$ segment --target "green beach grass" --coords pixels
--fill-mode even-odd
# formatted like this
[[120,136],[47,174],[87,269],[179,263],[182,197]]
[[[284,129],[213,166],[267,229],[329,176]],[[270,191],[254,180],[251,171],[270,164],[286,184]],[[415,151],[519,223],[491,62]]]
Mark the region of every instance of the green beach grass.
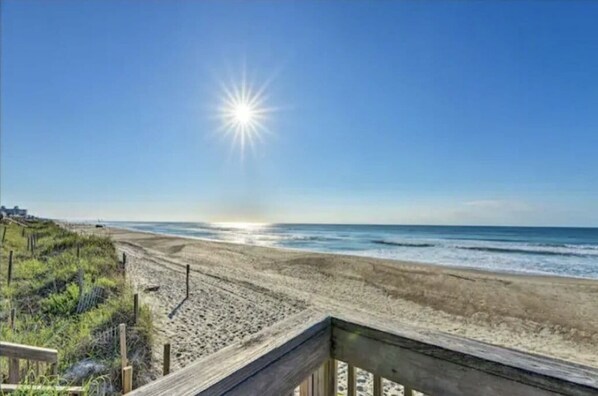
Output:
[[[149,309],[141,305],[137,322],[134,323],[132,291],[124,279],[113,243],[108,238],[95,236],[82,236],[64,229],[52,221],[27,221],[27,228],[15,223],[3,221],[0,227],[0,239],[5,227],[6,233],[0,254],[0,312],[1,320],[0,337],[3,341],[57,349],[59,354],[58,377],[73,377],[72,367],[84,359],[103,369],[83,378],[79,375],[72,385],[90,384],[99,379],[110,382],[113,389],[120,389],[120,359],[118,339],[113,336],[101,338],[100,334],[110,334],[121,322],[127,325],[127,348],[129,363],[133,368],[135,386],[143,383],[150,366],[152,321]],[[79,298],[79,268],[83,268],[83,294],[95,287],[103,288],[103,297],[89,307],[85,312],[77,313]],[[11,282],[8,286],[8,255],[13,250],[13,269]],[[37,242],[33,253],[27,249],[27,237],[36,234]],[[17,310],[14,331],[8,326],[10,313],[13,308]],[[7,376],[6,358],[0,366],[0,375]],[[45,382],[48,378],[39,378],[39,382]],[[77,258],[77,246],[81,254]]]

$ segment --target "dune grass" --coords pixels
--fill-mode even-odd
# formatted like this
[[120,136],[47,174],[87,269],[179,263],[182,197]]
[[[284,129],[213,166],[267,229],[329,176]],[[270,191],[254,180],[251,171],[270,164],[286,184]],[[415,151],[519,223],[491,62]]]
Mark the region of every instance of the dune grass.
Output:
[[[21,225],[4,222],[0,225],[0,238],[6,226],[6,236],[0,252],[0,315],[7,319],[12,308],[16,309],[15,330],[9,329],[8,320],[1,320],[0,338],[4,341],[57,349],[59,353],[58,376],[66,374],[74,364],[85,359],[90,359],[104,366],[105,370],[83,380],[87,382],[101,376],[109,379],[115,387],[120,388],[120,360],[117,340],[99,340],[97,335],[110,330],[122,323],[127,323],[127,346],[130,363],[134,366],[134,383],[138,383],[149,366],[151,355],[151,318],[149,310],[142,305],[137,323],[133,323],[133,301],[132,292],[125,282],[114,245],[108,238],[95,236],[82,236],[66,230],[51,221],[30,221],[25,229]],[[102,287],[104,296],[84,312],[76,313],[80,295],[80,267],[83,275],[83,294],[87,293],[94,287]],[[13,251],[13,271],[10,287],[7,283],[7,264],[9,251]],[[33,253],[27,250],[27,236],[37,234],[37,244]],[[6,364],[1,364],[0,375],[6,375]],[[77,246],[80,253],[77,258]]]

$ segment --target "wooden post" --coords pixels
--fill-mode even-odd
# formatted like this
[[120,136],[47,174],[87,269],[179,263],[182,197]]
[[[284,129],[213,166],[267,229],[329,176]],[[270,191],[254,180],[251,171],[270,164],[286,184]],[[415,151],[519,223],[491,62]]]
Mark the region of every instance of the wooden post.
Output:
[[168,375],[170,372],[170,355],[171,347],[170,343],[166,343],[163,347],[163,375]]
[[413,389],[403,384],[404,396],[413,396]]
[[189,296],[189,280],[190,270],[190,266],[191,265],[187,264],[186,269],[186,297],[188,300]]
[[127,357],[126,336],[126,324],[122,323],[119,326],[120,347],[121,363],[121,369],[124,369],[127,365]]
[[80,246],[81,245],[77,244],[76,249],[76,256],[78,260],[80,257]]
[[374,389],[373,396],[382,396],[383,388],[383,384],[382,379],[383,378],[378,375],[374,375]]
[[23,227],[22,229],[21,236],[24,237],[25,237],[25,228]]
[[138,293],[135,293],[133,297],[133,312],[134,324],[137,324],[139,312],[139,306],[138,297]]
[[127,257],[125,252],[123,252],[122,257],[122,263],[123,269],[124,269],[126,265]]
[[11,310],[10,317],[10,327],[13,332],[14,332],[16,319],[16,308],[12,308]]
[[12,278],[13,260],[13,253],[12,249],[9,253],[8,267],[7,284],[10,285]]
[[349,364],[348,365],[348,371],[347,392],[347,396],[356,396],[356,369],[353,365]]
[[122,374],[123,394],[124,394],[128,393],[132,391],[132,377],[133,367],[131,366],[127,366],[122,369]]
[[13,384],[18,384],[20,379],[20,375],[19,360],[18,358],[11,358],[9,361],[9,374],[8,383]]
[[28,235],[27,238],[27,251],[30,252],[31,250],[31,235]]
[[83,298],[84,286],[84,272],[82,267],[79,263],[78,274],[78,279],[79,299],[81,299]]
[[3,228],[2,239],[2,243],[4,243],[6,235],[7,230],[7,226],[4,226]]

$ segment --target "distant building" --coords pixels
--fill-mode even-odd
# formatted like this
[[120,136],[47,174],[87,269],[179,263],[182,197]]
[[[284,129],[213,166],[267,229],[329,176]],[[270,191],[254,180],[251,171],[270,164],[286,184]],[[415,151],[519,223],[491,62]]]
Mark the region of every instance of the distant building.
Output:
[[27,217],[27,209],[21,209],[17,206],[11,209],[4,206],[0,206],[0,213],[1,217]]

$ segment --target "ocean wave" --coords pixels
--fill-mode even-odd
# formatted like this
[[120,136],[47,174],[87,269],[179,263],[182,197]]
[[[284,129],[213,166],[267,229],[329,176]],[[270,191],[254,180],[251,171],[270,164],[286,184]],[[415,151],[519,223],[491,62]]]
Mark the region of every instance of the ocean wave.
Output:
[[597,255],[586,253],[578,252],[574,252],[551,250],[541,250],[518,248],[489,247],[487,246],[457,246],[456,248],[464,250],[476,251],[493,253],[522,254],[531,255],[552,256],[575,257],[582,257],[586,258],[588,257],[595,256]]
[[383,240],[372,240],[371,242],[375,244],[388,245],[392,246],[407,247],[418,247],[422,248],[427,247],[432,247],[436,246],[434,244],[426,243],[416,243],[398,242]]

